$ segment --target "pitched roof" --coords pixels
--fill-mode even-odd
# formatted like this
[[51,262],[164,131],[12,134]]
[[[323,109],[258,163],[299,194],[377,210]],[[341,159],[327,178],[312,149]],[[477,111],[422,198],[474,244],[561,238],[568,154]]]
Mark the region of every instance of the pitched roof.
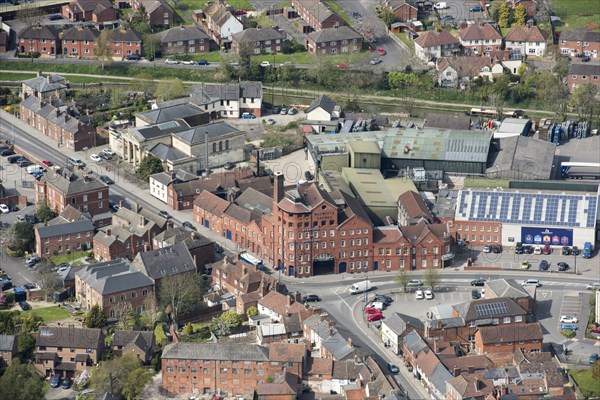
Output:
[[335,101],[326,95],[320,95],[319,97],[312,101],[308,108],[305,111],[305,113],[308,113],[319,107],[323,109],[327,112],[331,114],[334,110],[336,103]]
[[263,298],[259,300],[258,304],[280,315],[286,315],[289,313],[298,311],[305,308],[303,304],[296,302],[292,302],[292,300],[287,296],[275,291],[269,291]]
[[190,144],[205,143],[205,134],[208,133],[209,140],[219,137],[242,132],[238,128],[224,121],[216,121],[212,123],[195,127],[184,131],[178,132],[175,135],[184,141]]
[[196,175],[180,169],[175,170],[167,172],[166,171],[153,174],[150,177],[150,179],[154,180],[166,186],[172,183],[180,183],[198,179],[200,178]]
[[506,35],[505,39],[506,41],[521,42],[529,42],[542,43],[547,41],[549,34],[536,26],[524,26],[520,25],[515,27]]
[[514,299],[526,297],[530,297],[529,293],[524,289],[522,285],[518,284],[514,279],[494,279],[496,280],[487,281],[485,285],[486,285],[486,291],[492,294],[496,297],[509,297]]
[[480,327],[476,334],[481,336],[482,344],[489,344],[502,343],[536,340],[542,341],[543,335],[539,322],[534,323],[529,323],[524,326],[520,325],[505,325],[484,327]]
[[137,0],[142,4],[143,4],[146,11],[149,14],[153,13],[153,12],[161,7],[167,8],[166,12],[172,11],[171,7],[164,1],[162,0]]
[[100,294],[105,295],[153,285],[153,281],[145,275],[133,268],[128,262],[123,259],[118,259],[105,262],[98,263],[86,266],[75,274],[79,277]]
[[431,233],[439,239],[441,240],[448,239],[447,232],[447,226],[444,224],[427,224],[425,221],[421,220],[416,225],[400,226],[399,229],[403,235],[412,245],[416,245],[426,238],[428,234]]
[[71,348],[86,349],[90,348],[95,349],[102,345],[102,333],[101,329],[82,328],[77,328],[72,326],[66,327],[48,326],[44,326],[37,332],[36,339],[36,347],[40,347],[45,346],[49,347],[60,346],[67,348]]
[[196,271],[196,265],[185,243],[181,242],[174,245],[157,249],[138,253],[132,263],[133,267],[147,276],[154,280],[162,279],[163,277],[178,274],[192,272]]
[[188,27],[181,26],[179,27],[174,27],[170,29],[164,31],[158,34],[159,40],[163,43],[192,40],[202,40],[200,39],[208,40],[209,36],[202,30],[196,27],[192,26]]
[[162,229],[166,226],[167,219],[145,208],[138,209],[136,213],[135,209],[131,210],[125,207],[121,207],[113,216],[113,225],[118,225],[140,236],[155,225]]
[[566,31],[561,31],[559,41],[577,41],[595,43],[600,43],[600,32],[589,31],[581,30],[564,30]]
[[428,31],[420,35],[414,42],[423,48],[435,47],[449,45],[457,45],[460,43],[459,40],[446,30],[443,29],[438,31]]
[[309,13],[313,18],[320,22],[326,21],[330,16],[334,15],[338,15],[333,11],[325,4],[319,0],[298,0],[298,3],[302,5]]
[[406,210],[408,214],[409,218],[414,219],[424,218],[429,221],[433,221],[433,217],[429,209],[420,195],[411,190],[405,192],[399,196],[398,202],[403,205]]
[[352,29],[347,26],[342,26],[335,28],[328,28],[313,32],[309,33],[308,37],[316,43],[323,43],[327,42],[343,40],[362,39],[362,35],[356,32]]
[[39,180],[45,182],[64,195],[70,195],[87,192],[95,191],[107,188],[107,185],[95,178],[87,176],[83,178],[77,178],[74,180],[70,180],[59,174],[49,171]]
[[64,40],[71,40],[84,41],[86,40],[91,42],[95,41],[98,37],[100,33],[95,28],[88,26],[78,25],[70,28],[62,32],[61,39]]
[[365,209],[360,202],[360,201],[342,190],[337,189],[330,193],[329,194],[332,201],[341,208],[340,212],[338,214],[338,221],[340,225],[354,216],[362,220],[367,223],[372,225],[372,222]]
[[[178,104],[166,106],[142,112],[136,114],[136,117],[142,119],[150,124],[156,124],[180,119],[184,119],[206,113],[205,111],[199,107],[193,104],[186,103],[184,104]],[[163,33],[171,31],[175,29],[179,30],[182,28],[173,28],[168,31],[164,31]]]
[[28,39],[39,39],[58,40],[58,32],[54,26],[48,25],[39,25],[32,25],[22,29],[18,36],[19,38]]
[[175,244],[181,242],[185,244],[189,250],[195,249],[201,247],[214,243],[213,241],[194,231],[191,231],[183,227],[176,227],[174,228],[168,229],[155,236],[153,239],[155,241],[162,247]]
[[204,11],[204,12],[207,17],[213,21],[216,25],[221,26],[230,18],[233,17],[235,18],[231,12],[227,8],[224,3],[218,2],[208,2]]
[[179,342],[168,344],[164,349],[162,355],[162,359],[177,359],[200,360],[215,360],[238,361],[268,361],[269,349],[265,347],[257,345],[238,343],[228,343],[224,344],[218,343],[201,343]]
[[373,228],[373,242],[378,244],[389,243],[397,243],[402,236],[401,232],[397,226],[378,226]]
[[491,57],[485,56],[480,56],[476,57],[470,56],[455,56],[447,58],[449,64],[457,73],[459,77],[467,77],[472,78],[478,76],[482,72],[483,68],[487,66],[490,70],[494,65],[494,61]]
[[413,356],[418,355],[421,351],[425,349],[430,349],[426,342],[422,339],[418,333],[414,331],[410,331],[404,338],[404,343],[405,345],[413,355]]
[[[107,246],[111,246],[114,242],[119,241],[124,243],[131,238],[132,234],[130,231],[119,226],[111,226],[102,229],[98,231],[94,237],[94,242],[98,242]],[[110,231],[110,235],[108,234]]]
[[339,360],[339,361],[333,361],[332,379],[347,380],[355,380],[359,378],[359,372],[362,366],[363,365],[358,364],[353,360]]
[[228,201],[221,198],[210,192],[205,189],[194,201],[194,206],[198,207],[203,210],[214,215],[222,215],[225,210],[230,204]]
[[504,298],[484,299],[471,301],[457,304],[452,306],[456,313],[466,321],[470,321],[494,318],[500,318],[508,316],[523,315],[527,313],[511,298]]
[[152,154],[161,160],[175,161],[180,160],[187,158],[191,158],[187,154],[179,150],[174,147],[167,145],[163,143],[158,143],[148,151]]
[[131,29],[122,28],[118,28],[110,31],[110,38],[112,42],[140,42],[142,41],[141,37],[138,33]]
[[131,344],[137,346],[142,350],[146,352],[150,350],[153,344],[154,340],[154,333],[151,331],[136,331],[120,330],[116,330],[113,337],[112,346],[120,346],[125,347]]
[[30,88],[35,91],[42,93],[63,89],[67,89],[65,78],[59,75],[53,74],[49,74],[46,76],[39,76],[23,81],[22,84]]
[[484,355],[468,355],[470,356],[456,357],[455,356],[449,357],[440,357],[440,360],[450,372],[456,368],[462,371],[468,371],[470,367],[476,370],[487,370],[494,367],[494,363],[488,358]]
[[[310,357],[310,364],[308,368],[308,374],[313,375],[331,375],[333,370],[333,360],[328,358],[316,358]],[[344,360],[340,362],[345,362]]]
[[39,226],[35,228],[38,234],[41,239],[54,237],[62,235],[67,235],[85,232],[94,231],[95,229],[93,222],[90,220],[83,220],[79,221],[67,222],[61,224],[44,226]]
[[280,342],[274,342],[269,345],[269,361],[290,362],[295,362],[302,363],[306,353],[306,349],[305,345],[301,344],[290,343]]
[[569,75],[575,75],[580,76],[584,75],[591,76],[600,76],[600,62],[596,61],[585,63],[571,63],[569,70]]
[[1,336],[0,334],[0,352],[11,352],[16,349],[15,342],[16,335],[6,335],[2,334]]
[[483,23],[480,24],[476,23],[466,27],[459,32],[459,36],[462,41],[485,40],[495,40],[502,39],[502,36],[492,25]]
[[249,28],[240,32],[234,33],[231,37],[238,42],[252,42],[272,40],[285,40],[286,38],[285,34],[277,30],[270,28]]
[[494,388],[492,380],[485,378],[485,372],[479,372],[471,374],[465,374],[449,379],[447,383],[457,391],[463,399],[479,397],[483,398],[485,396],[491,393]]

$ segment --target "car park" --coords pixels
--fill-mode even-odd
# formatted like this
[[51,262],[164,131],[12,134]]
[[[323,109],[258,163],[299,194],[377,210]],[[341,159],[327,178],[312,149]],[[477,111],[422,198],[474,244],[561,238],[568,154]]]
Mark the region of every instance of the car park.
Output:
[[398,367],[395,364],[391,363],[387,363],[387,367],[390,372],[394,374],[398,373],[399,371]]
[[260,66],[261,67],[270,67],[271,65],[269,61],[263,61],[259,64]]
[[18,155],[12,155],[7,158],[7,161],[12,164],[16,163],[18,160],[22,158],[22,156]]
[[577,246],[573,246],[571,249],[571,255],[572,255],[576,256],[580,254],[580,252]]
[[24,311],[26,311],[31,310],[31,306],[25,301],[19,301],[18,304],[20,308]]
[[160,210],[159,213],[160,216],[167,219],[171,218],[171,215],[165,210]]
[[247,112],[244,112],[241,117],[243,119],[254,119],[257,118],[253,115]]
[[29,160],[25,158],[21,158],[15,163],[20,167],[26,167],[32,165],[32,162]]
[[98,179],[104,183],[109,185],[114,184],[114,181],[109,177],[105,175],[101,175]]
[[525,270],[529,269],[529,262],[527,260],[523,260],[525,261],[522,261],[521,266],[520,268]]
[[549,264],[547,260],[541,260],[539,264],[539,265],[538,269],[544,271],[545,271],[549,269]]
[[425,290],[424,293],[425,299],[428,300],[432,300],[434,297],[433,292],[430,290]]
[[479,291],[480,290],[474,289],[471,292],[471,298],[474,299],[480,299],[481,297],[481,295]]
[[379,313],[369,314],[367,316],[367,321],[371,322],[378,321],[382,319],[383,319],[383,315],[380,311]]
[[290,115],[294,115],[298,113],[298,110],[296,108],[292,107],[291,106],[288,110],[287,114]]
[[112,156],[108,154],[103,152],[99,152],[97,155],[101,158],[105,160],[111,160],[112,158]]
[[9,213],[10,211],[9,207],[5,204],[0,204],[0,212],[3,213]]
[[191,230],[195,231],[198,229],[188,221],[184,221],[182,224],[182,226]]
[[15,154],[14,151],[13,151],[9,149],[3,149],[5,150],[0,150],[0,156],[6,156],[4,157],[10,156]]
[[382,313],[381,312],[381,310],[371,306],[367,306],[365,309],[365,313],[370,314]]
[[522,281],[521,285],[524,286],[534,286],[538,287],[541,286],[539,280],[535,279],[528,279],[523,281]]
[[314,294],[309,294],[301,298],[302,302],[302,303],[313,302],[318,302],[321,300],[319,296]]
[[492,248],[492,252],[496,254],[498,254],[502,253],[502,247],[499,245],[493,245]]
[[563,272],[568,270],[570,268],[568,264],[564,262],[559,262],[557,263],[558,271],[559,271]]
[[480,294],[481,294],[481,298],[484,299],[486,295],[486,293],[485,289],[481,289]]
[[578,323],[578,318],[568,315],[562,315],[560,318],[560,323]]
[[274,113],[272,114],[278,115],[280,113],[281,109],[281,107],[275,106],[274,105],[272,112]]
[[287,115],[288,109],[284,107],[284,108],[281,109],[280,114],[281,115]]
[[109,149],[106,148],[101,151],[101,152],[110,156],[114,156],[116,154],[113,152]]
[[423,285],[423,284],[420,280],[416,279],[410,280],[407,284],[408,287],[419,287]]
[[563,330],[571,330],[575,331],[578,330],[578,326],[576,324],[568,323],[564,323],[560,325],[562,331]]
[[0,290],[5,291],[11,289],[13,286],[12,282],[10,280],[0,279]]
[[486,281],[483,279],[475,279],[477,280],[472,280],[470,283],[471,286],[484,286]]
[[382,310],[385,308],[385,304],[382,302],[374,301],[368,305],[371,307],[378,310]]
[[550,245],[545,245],[542,249],[542,254],[547,255],[552,254],[552,247],[551,249]]
[[95,162],[99,162],[103,159],[96,154],[91,154],[90,157],[91,160]]
[[56,374],[54,374],[51,379],[50,382],[50,386],[53,388],[57,388],[61,383],[61,379],[60,375]]
[[389,296],[376,294],[374,298],[373,297],[373,301],[380,302],[381,302],[386,306],[392,303],[393,299]]
[[417,290],[415,293],[415,298],[418,300],[424,299],[424,292],[421,290]]

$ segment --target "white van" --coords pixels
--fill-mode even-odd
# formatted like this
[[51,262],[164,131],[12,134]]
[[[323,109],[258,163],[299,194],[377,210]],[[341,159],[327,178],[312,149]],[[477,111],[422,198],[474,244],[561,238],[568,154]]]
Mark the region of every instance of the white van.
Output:
[[26,168],[27,173],[32,174],[34,174],[44,172],[44,168],[38,165],[31,165]]
[[372,285],[371,285],[370,281],[366,280],[364,281],[360,281],[351,285],[349,291],[352,295],[361,293],[366,292],[367,292],[372,289]]
[[78,158],[74,157],[69,157],[68,159],[68,163],[74,166],[83,166],[84,164],[82,160]]
[[535,279],[526,279],[528,280],[524,280],[521,284],[523,286],[534,286],[538,287],[541,286],[539,280]]

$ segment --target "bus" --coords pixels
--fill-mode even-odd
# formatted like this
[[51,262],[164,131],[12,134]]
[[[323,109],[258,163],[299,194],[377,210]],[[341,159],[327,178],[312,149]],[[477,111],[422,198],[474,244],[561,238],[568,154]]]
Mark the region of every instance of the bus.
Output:
[[562,179],[580,179],[593,180],[600,179],[600,163],[572,162],[562,162],[560,171]]
[[[497,114],[496,110],[491,108],[484,108],[486,107],[481,108],[477,107],[478,108],[473,108],[472,107],[470,111],[464,112],[468,115],[473,116],[482,116],[488,118],[496,118]],[[519,117],[524,116],[523,110],[508,110],[503,112],[503,117]]]
[[241,260],[246,263],[255,268],[260,269],[263,267],[263,261],[260,259],[252,255],[247,252],[244,252],[240,254],[240,260]]

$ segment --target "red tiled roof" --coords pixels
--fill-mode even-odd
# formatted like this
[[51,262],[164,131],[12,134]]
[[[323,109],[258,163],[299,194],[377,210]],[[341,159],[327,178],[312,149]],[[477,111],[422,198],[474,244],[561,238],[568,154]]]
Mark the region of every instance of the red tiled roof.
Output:
[[438,31],[428,31],[420,35],[414,42],[423,48],[429,47],[433,47],[446,45],[459,44],[459,40],[446,30],[442,30]]
[[431,221],[433,217],[423,199],[420,195],[410,190],[405,192],[399,196],[398,202],[404,206],[408,213],[410,218],[415,219],[421,218],[425,218]]
[[459,31],[459,36],[463,41],[482,40],[502,39],[501,35],[492,25],[488,24],[473,24]]
[[507,34],[505,40],[515,42],[530,42],[541,43],[546,42],[549,36],[547,32],[541,30],[539,27],[535,26],[527,27],[529,26],[516,26]]

